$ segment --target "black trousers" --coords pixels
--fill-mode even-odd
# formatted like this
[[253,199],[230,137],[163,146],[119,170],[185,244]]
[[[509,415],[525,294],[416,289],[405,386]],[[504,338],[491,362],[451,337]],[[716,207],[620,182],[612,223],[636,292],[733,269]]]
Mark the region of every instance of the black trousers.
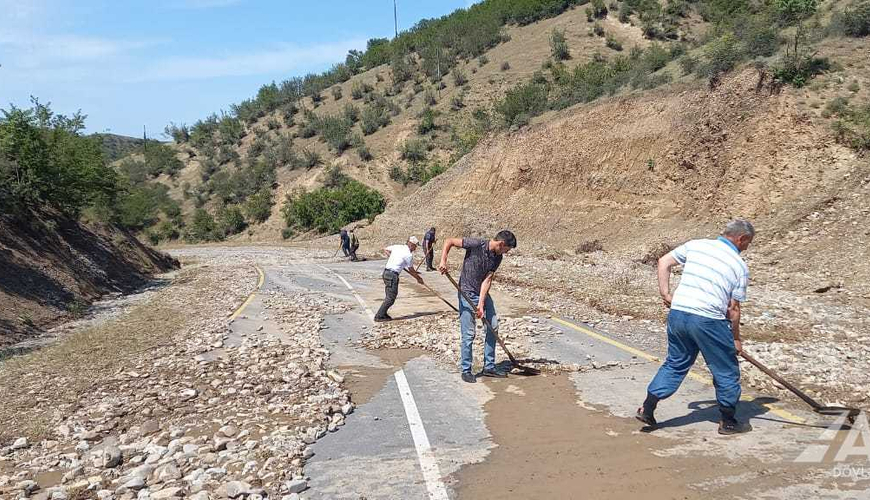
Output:
[[344,256],[347,257],[350,255],[350,251],[349,246],[345,245],[342,245],[341,249],[342,249]]
[[430,251],[426,254],[426,262],[427,270],[433,270],[433,268],[434,248],[430,247]]
[[386,268],[383,273],[383,279],[385,286],[385,298],[375,317],[381,319],[386,317],[389,309],[394,303],[398,294],[399,278],[399,274]]
[[357,261],[358,259],[356,255],[356,253],[357,247],[351,247],[349,250],[351,261]]

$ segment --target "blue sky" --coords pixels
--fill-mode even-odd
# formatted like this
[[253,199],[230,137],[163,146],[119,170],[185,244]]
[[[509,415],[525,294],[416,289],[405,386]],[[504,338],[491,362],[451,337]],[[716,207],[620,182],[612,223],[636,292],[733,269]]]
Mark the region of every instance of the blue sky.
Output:
[[[143,125],[147,126],[150,136],[160,133],[168,122],[190,123],[253,95],[260,85],[313,71],[321,71],[342,60],[350,49],[363,49],[368,38],[393,36],[392,0],[325,0],[317,1],[273,0],[113,0],[0,0],[0,107],[27,106],[31,95],[51,104],[55,112],[70,113],[80,108],[87,116],[88,132],[108,131],[141,137]],[[473,3],[469,0],[398,0],[399,30],[410,27],[421,18],[437,17]]]

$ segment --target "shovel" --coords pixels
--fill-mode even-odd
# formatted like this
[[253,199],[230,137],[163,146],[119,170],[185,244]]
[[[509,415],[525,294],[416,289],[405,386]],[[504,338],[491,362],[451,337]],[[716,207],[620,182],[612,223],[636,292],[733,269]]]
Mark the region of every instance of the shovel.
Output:
[[[494,329],[485,315],[481,318],[484,323],[493,333],[498,343],[501,347],[508,357],[512,365],[519,370],[522,375],[538,375],[542,372],[535,368],[523,365],[518,362],[507,348],[498,333],[498,329]],[[464,291],[463,292],[455,280],[449,273],[445,273],[445,275],[460,293],[462,297],[469,305],[473,307],[473,303]]]
[[852,408],[837,406],[827,406],[820,404],[802,391],[785,380],[775,372],[768,368],[744,351],[740,351],[740,355],[757,368],[775,380],[812,407],[813,411],[819,414],[824,415],[837,416],[845,414],[850,423],[854,424],[857,415],[862,411],[856,408]]

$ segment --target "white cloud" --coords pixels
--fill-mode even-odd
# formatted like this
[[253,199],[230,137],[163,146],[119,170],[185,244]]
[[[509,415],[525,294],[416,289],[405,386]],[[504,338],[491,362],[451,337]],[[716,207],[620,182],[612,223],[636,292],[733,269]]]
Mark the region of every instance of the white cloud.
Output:
[[5,54],[6,59],[11,59],[12,64],[24,68],[36,68],[47,64],[68,63],[77,63],[102,60],[127,53],[133,50],[149,47],[161,42],[157,40],[121,40],[96,37],[73,35],[44,35],[6,32],[0,34],[0,54]]
[[130,82],[151,81],[172,81],[195,80],[234,76],[244,76],[285,72],[289,73],[300,68],[315,66],[342,61],[350,49],[360,49],[365,47],[365,39],[355,39],[336,43],[322,44],[305,47],[295,46],[285,46],[246,53],[229,54],[217,57],[171,57],[151,63],[126,80]]

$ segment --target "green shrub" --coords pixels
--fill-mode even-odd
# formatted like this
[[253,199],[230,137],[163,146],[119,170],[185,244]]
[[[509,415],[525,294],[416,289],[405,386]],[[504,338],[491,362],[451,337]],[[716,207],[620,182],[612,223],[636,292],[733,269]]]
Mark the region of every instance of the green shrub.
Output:
[[321,137],[327,144],[337,155],[341,155],[350,145],[352,122],[343,116],[326,115],[320,121],[320,129]]
[[336,101],[340,100],[343,96],[342,92],[342,88],[339,86],[334,86],[331,91],[332,93],[333,99]]
[[552,58],[558,61],[570,59],[570,52],[565,35],[565,31],[554,28],[551,32],[550,37],[550,43]]
[[370,135],[379,129],[389,124],[390,120],[387,110],[383,106],[375,105],[369,105],[364,108],[361,115],[360,122],[361,129],[364,135]]
[[601,24],[596,22],[593,26],[593,34],[596,36],[601,37],[605,37],[606,33],[602,25]]
[[510,70],[511,67],[509,62],[507,61],[505,61],[501,64],[500,69],[502,71],[506,71]]
[[146,168],[149,174],[153,177],[163,174],[173,177],[184,167],[183,161],[179,160],[174,149],[167,145],[150,141],[145,145],[144,152],[144,156]]
[[275,118],[271,117],[266,120],[266,125],[268,130],[276,130],[280,128],[281,126],[280,122]]
[[359,157],[362,161],[367,162],[372,160],[373,156],[371,152],[366,144],[362,144],[356,148]]
[[316,151],[308,149],[303,149],[301,156],[298,157],[298,163],[295,167],[310,169],[322,163],[321,157]]
[[589,7],[588,6],[586,10],[587,18],[590,21],[594,19],[601,19],[606,17],[608,13],[608,9],[606,5],[604,0],[592,0]]
[[486,65],[489,61],[488,57],[485,55],[480,55],[477,60],[478,62],[479,67],[482,67]]
[[184,124],[178,125],[173,124],[175,123],[171,123],[164,128],[164,134],[172,138],[175,143],[180,144],[187,143],[190,139],[190,134],[188,126]]
[[389,172],[390,178],[395,181],[402,183],[405,187],[409,184],[416,184],[423,185],[427,183],[432,179],[438,176],[446,170],[440,162],[435,162],[429,165],[421,163],[416,163],[412,164],[403,170],[402,168],[396,165],[392,166]]
[[437,100],[435,92],[432,88],[428,88],[425,92],[423,97],[423,101],[425,105],[429,106],[433,106],[437,104]]
[[187,230],[186,239],[192,242],[201,242],[216,241],[223,238],[218,231],[217,225],[213,216],[203,209],[199,207],[193,214],[191,222],[187,226]]
[[238,205],[221,206],[217,212],[217,216],[215,221],[217,233],[224,237],[240,233],[246,226],[245,219],[241,209]]
[[694,73],[700,62],[697,57],[690,54],[686,54],[678,60],[681,68],[684,75],[688,75]]
[[271,189],[264,188],[248,197],[244,205],[244,212],[250,222],[255,223],[261,223],[266,221],[271,214],[271,208],[274,203]]
[[427,144],[425,141],[418,139],[408,139],[401,144],[399,148],[400,156],[402,159],[413,163],[424,161],[426,159],[428,150]]
[[465,107],[464,98],[464,93],[458,93],[451,98],[451,104],[450,106],[452,111],[457,111]]
[[606,38],[606,46],[616,51],[622,51],[623,47],[621,43],[614,37],[612,35],[608,34]]
[[302,138],[307,138],[314,137],[318,132],[320,128],[320,118],[311,110],[306,109],[302,111],[305,121],[301,123],[297,132],[298,136]]
[[840,19],[843,27],[843,33],[852,37],[863,37],[870,36],[870,0],[863,0],[854,2],[848,7],[844,11]]
[[352,85],[351,94],[354,100],[362,99],[366,95],[374,89],[370,85],[364,82],[357,82]]
[[425,107],[418,117],[421,120],[418,124],[417,131],[419,135],[424,135],[431,131],[435,130],[437,127],[435,121],[436,116],[436,112],[430,107]]
[[546,86],[530,83],[521,84],[507,91],[505,97],[495,105],[495,111],[500,114],[508,126],[514,125],[519,126],[528,122],[528,118],[538,115],[547,109],[548,90]]
[[704,47],[703,54],[703,62],[699,65],[697,70],[701,76],[711,78],[721,74],[726,73],[734,68],[745,56],[744,48],[734,34],[729,32],[717,38],[710,42]]
[[807,55],[800,58],[786,57],[778,64],[773,68],[773,74],[775,79],[780,82],[792,85],[797,88],[803,87],[811,79],[816,75],[820,74],[830,69],[830,62],[827,58],[823,58]]
[[360,113],[359,108],[351,103],[346,103],[343,109],[343,115],[345,119],[352,123],[359,121]]
[[451,71],[451,75],[453,79],[454,84],[456,87],[460,87],[466,84],[468,81],[466,74],[457,67],[456,67]]
[[386,202],[380,193],[354,180],[349,180],[340,187],[336,188],[325,187],[309,192],[297,190],[287,195],[282,211],[287,227],[293,230],[314,230],[322,233],[329,232],[336,232],[342,227],[352,222],[364,219],[372,220],[375,216],[383,212]]

